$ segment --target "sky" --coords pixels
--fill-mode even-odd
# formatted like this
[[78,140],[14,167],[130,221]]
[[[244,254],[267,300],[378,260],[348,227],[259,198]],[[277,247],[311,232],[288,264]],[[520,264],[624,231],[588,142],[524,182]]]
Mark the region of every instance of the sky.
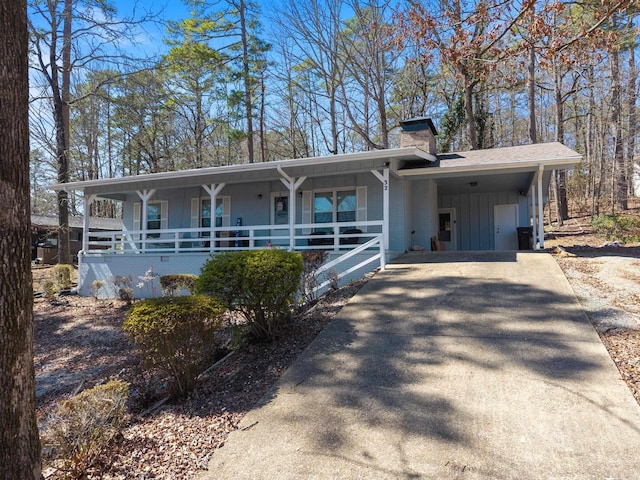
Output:
[[[149,25],[146,30],[150,38],[142,43],[152,46],[157,46],[158,50],[164,53],[166,50],[163,45],[163,40],[166,36],[166,21],[179,21],[189,17],[191,9],[180,0],[113,0],[112,4],[116,7],[118,16],[131,16],[135,11],[137,18],[145,11],[158,13],[163,22],[153,26]],[[264,33],[268,36],[268,19],[271,13],[272,8],[278,3],[277,0],[262,1],[258,0],[262,15],[261,21]],[[224,1],[217,0],[222,4]]]

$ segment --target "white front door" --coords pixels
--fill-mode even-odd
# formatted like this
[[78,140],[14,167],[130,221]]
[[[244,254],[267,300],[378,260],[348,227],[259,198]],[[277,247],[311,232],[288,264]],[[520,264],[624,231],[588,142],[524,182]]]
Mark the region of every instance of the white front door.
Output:
[[518,245],[517,227],[518,223],[518,204],[509,204],[507,205],[494,205],[494,228],[495,250],[518,250]]
[[445,250],[450,251],[456,251],[456,212],[455,208],[444,208],[438,210],[438,240],[444,244]]

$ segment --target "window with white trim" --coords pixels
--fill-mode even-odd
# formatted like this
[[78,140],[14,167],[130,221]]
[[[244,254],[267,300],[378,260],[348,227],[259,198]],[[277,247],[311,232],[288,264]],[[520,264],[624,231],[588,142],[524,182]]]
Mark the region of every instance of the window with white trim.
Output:
[[[318,191],[314,192],[313,205],[313,223],[330,223],[355,222],[357,218],[358,206],[356,188],[349,188],[347,189],[338,189],[327,191]],[[340,232],[353,227],[353,225],[340,227]],[[330,228],[324,229],[318,227],[317,231],[331,232]]]
[[[146,217],[147,221],[147,230],[160,230],[168,228],[168,202],[165,200],[156,200],[147,203]],[[141,221],[141,211],[142,203],[137,201],[134,205],[134,213],[133,224],[134,230],[139,230],[142,228]],[[160,233],[149,233],[146,238],[160,238]]]

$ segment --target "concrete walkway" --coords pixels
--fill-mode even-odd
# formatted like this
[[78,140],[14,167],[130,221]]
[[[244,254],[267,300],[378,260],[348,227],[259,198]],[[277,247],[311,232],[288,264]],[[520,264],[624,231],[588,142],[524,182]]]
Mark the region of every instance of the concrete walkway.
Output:
[[286,373],[278,384],[241,423],[239,430],[231,434],[225,446],[215,452],[204,479],[588,479],[640,479],[640,410],[581,308],[553,257],[539,252],[408,254],[372,279]]

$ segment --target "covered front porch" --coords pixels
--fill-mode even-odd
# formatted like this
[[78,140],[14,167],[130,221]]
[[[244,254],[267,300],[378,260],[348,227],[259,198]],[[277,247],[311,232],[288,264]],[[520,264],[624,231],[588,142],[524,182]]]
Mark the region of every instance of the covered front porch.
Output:
[[[370,152],[317,159],[293,160],[263,164],[229,166],[77,183],[66,186],[69,191],[82,192],[85,213],[90,211],[91,204],[100,198],[121,202],[123,214],[123,230],[93,232],[87,227],[82,239],[82,249],[79,255],[79,288],[81,294],[88,294],[88,289],[95,280],[103,281],[103,290],[112,296],[116,292],[109,279],[130,274],[135,283],[151,268],[155,275],[178,273],[199,273],[201,266],[211,254],[224,251],[269,248],[281,248],[294,251],[326,250],[328,260],[319,273],[328,279],[345,281],[377,268],[384,268],[386,260],[406,251],[405,239],[391,238],[391,191],[394,184],[401,189],[397,175],[393,173],[392,164],[403,159],[431,157],[415,147],[391,151]],[[135,289],[135,296],[148,296],[147,286]]]

